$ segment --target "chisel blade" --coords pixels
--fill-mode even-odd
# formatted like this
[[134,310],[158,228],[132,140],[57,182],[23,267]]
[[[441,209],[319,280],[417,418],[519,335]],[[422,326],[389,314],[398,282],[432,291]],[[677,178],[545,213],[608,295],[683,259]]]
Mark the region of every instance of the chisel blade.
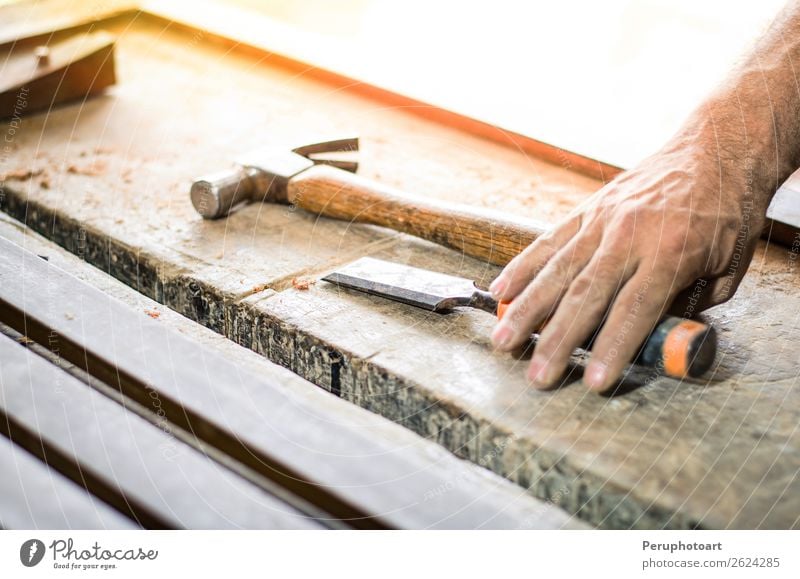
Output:
[[322,278],[325,281],[344,287],[383,297],[432,311],[445,312],[459,305],[466,305],[476,290],[474,283],[467,279],[368,257],[364,257]]
[[771,219],[795,228],[800,228],[800,170],[796,170],[779,188],[773,197],[767,209],[766,216]]

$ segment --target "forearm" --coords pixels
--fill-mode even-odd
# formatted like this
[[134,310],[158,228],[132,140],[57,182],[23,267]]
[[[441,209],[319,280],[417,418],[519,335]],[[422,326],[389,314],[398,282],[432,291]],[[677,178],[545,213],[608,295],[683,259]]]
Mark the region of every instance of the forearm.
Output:
[[755,207],[763,211],[777,188],[794,171],[800,166],[800,1],[793,0],[779,14],[765,35],[761,37],[750,53],[728,76],[725,80],[693,114],[676,137],[666,147],[679,147],[687,141],[700,142],[707,151],[719,164],[721,184],[723,188],[734,187],[751,196]]

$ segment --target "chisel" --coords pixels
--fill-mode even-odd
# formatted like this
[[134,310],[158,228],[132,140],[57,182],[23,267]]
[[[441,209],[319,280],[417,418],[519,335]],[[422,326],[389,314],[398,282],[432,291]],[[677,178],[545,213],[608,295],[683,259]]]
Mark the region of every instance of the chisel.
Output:
[[[447,313],[458,307],[471,307],[486,311],[501,318],[508,304],[498,304],[491,294],[476,287],[472,280],[368,257],[364,257],[321,279],[337,285],[390,299],[438,313]],[[637,364],[654,367],[665,374],[677,378],[698,377],[710,368],[715,358],[717,345],[715,328],[694,320],[667,316],[661,319],[649,336],[636,359]]]

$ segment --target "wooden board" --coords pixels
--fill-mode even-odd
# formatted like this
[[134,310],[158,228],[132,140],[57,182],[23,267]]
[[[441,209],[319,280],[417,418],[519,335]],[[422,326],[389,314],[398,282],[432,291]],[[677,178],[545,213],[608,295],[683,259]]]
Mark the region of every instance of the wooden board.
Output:
[[102,33],[95,33],[75,36],[58,43],[49,42],[47,46],[48,54],[46,61],[40,60],[33,48],[24,49],[14,45],[9,52],[0,51],[0,59],[3,63],[4,77],[0,85],[0,118],[12,120],[19,124],[22,115],[51,109],[64,102],[84,100],[102,92],[115,82],[114,61],[114,36]]
[[[266,479],[273,480],[337,518],[324,520],[331,524],[342,518],[349,525],[461,528],[487,527],[498,528],[571,526],[567,518],[534,501],[521,500],[513,512],[506,513],[514,497],[498,493],[467,471],[466,480],[477,480],[479,484],[462,487],[452,478],[461,470],[429,465],[412,451],[393,447],[364,435],[357,421],[336,424],[324,405],[314,405],[245,370],[219,354],[206,350],[149,316],[134,312],[88,285],[78,282],[32,253],[25,252],[0,238],[0,278],[3,282],[0,298],[2,317],[40,342],[57,349],[60,357],[74,363],[86,362],[86,370],[110,383],[157,415],[159,428],[169,431],[183,429],[205,446],[223,452],[227,458]],[[57,300],[40,288],[46,286],[60,288]],[[19,420],[20,426],[31,423],[31,417]],[[180,486],[181,480],[173,480],[170,487]],[[40,409],[42,402],[26,405]],[[485,487],[487,494],[475,494]]]
[[266,65],[257,56],[219,51],[204,44],[202,35],[172,34],[154,25],[139,24],[121,37],[118,48],[121,82],[114,95],[27,121],[3,167],[43,169],[31,179],[6,183],[2,209],[141,292],[293,370],[317,384],[438,441],[442,446],[519,483],[540,498],[555,502],[597,524],[612,527],[790,527],[797,526],[798,418],[793,347],[798,337],[796,263],[784,249],[759,247],[750,273],[735,300],[708,314],[722,335],[720,365],[707,381],[684,383],[660,378],[617,398],[588,396],[578,384],[549,393],[533,392],[524,384],[522,362],[492,352],[487,338],[491,320],[476,311],[441,317],[315,285],[308,292],[292,289],[292,278],[311,278],[368,253],[488,282],[496,269],[391,232],[315,218],[282,206],[249,206],[224,221],[204,222],[193,212],[187,195],[191,177],[212,171],[241,151],[316,131],[360,129],[364,136],[363,174],[410,191],[554,221],[599,186],[599,182],[366,100]]
[[123,530],[139,528],[134,522],[108,506],[83,488],[71,481],[4,437],[0,436],[0,471],[3,475],[0,479],[0,529],[114,529]]
[[[208,348],[212,348],[238,367],[280,384],[302,404],[310,406],[330,422],[350,425],[369,435],[373,442],[381,445],[380,455],[403,457],[410,465],[410,471],[426,471],[434,479],[422,496],[423,505],[437,495],[448,496],[456,486],[470,496],[498,512],[504,511],[509,518],[504,526],[518,528],[563,528],[572,529],[589,528],[585,524],[568,516],[553,503],[545,503],[532,497],[521,488],[487,470],[455,457],[436,443],[427,441],[390,421],[329,394],[285,368],[269,362],[259,355],[157,303],[82,261],[76,256],[41,237],[0,212],[0,236],[26,248],[56,266],[147,316],[155,316],[162,323]],[[501,524],[491,516],[484,527],[496,527]],[[475,520],[474,526],[479,526],[481,521]]]
[[170,427],[162,421],[161,427],[153,425],[87,386],[44,359],[30,352],[7,336],[0,336],[0,369],[2,432],[99,497],[144,526],[151,528],[321,528],[319,523],[263,491],[172,436]]

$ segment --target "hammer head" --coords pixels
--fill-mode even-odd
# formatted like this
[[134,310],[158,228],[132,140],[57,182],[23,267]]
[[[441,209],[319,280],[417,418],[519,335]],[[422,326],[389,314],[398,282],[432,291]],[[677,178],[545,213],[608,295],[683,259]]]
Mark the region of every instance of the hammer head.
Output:
[[205,218],[212,219],[225,216],[237,206],[255,201],[286,203],[288,182],[293,177],[317,164],[328,164],[352,172],[357,171],[357,162],[324,156],[333,153],[352,153],[358,151],[358,137],[347,137],[304,145],[289,149],[264,148],[254,151],[240,158],[234,167],[200,178],[193,183],[191,189],[191,200],[196,210]]

